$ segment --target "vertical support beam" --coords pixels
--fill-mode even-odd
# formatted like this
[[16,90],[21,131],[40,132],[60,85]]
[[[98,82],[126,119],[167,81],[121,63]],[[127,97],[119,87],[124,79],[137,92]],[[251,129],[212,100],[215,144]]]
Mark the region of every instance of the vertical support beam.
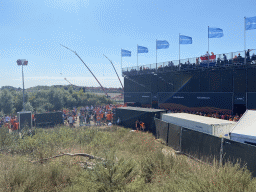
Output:
[[157,38],[156,40],[156,71],[157,69]]
[[180,133],[180,152],[182,152],[182,136],[183,128],[181,126]]
[[246,17],[244,17],[244,48],[245,54],[244,63],[246,66],[246,28],[245,30],[246,26],[246,21],[245,23]]
[[222,167],[223,161],[223,145],[224,139],[222,136],[221,140],[221,144],[220,153],[220,164]]
[[24,91],[24,77],[23,66],[23,62],[22,64],[22,74],[23,88],[23,111],[25,111],[25,104]]

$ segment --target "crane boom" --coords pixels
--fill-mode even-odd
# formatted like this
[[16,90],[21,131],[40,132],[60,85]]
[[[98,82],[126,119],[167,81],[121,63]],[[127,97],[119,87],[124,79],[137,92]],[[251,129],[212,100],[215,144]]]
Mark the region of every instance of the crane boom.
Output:
[[80,57],[76,52],[63,45],[60,44],[60,45],[73,52],[83,63],[87,68],[89,71],[93,76],[99,84],[101,87],[106,96],[109,97],[103,86],[101,84],[96,77],[89,68]]

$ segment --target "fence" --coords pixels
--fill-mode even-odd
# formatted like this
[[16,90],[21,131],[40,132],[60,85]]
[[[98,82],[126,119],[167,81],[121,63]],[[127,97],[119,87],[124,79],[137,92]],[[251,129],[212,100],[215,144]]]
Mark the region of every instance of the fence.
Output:
[[215,136],[200,132],[178,126],[155,118],[156,130],[156,137],[165,140],[166,144],[176,150],[188,155],[206,162],[213,162],[214,159],[224,164],[228,162],[236,163],[239,162],[241,166],[246,165],[248,170],[251,171],[253,176],[256,177],[256,147],[252,145],[241,143],[224,138],[220,138]]
[[219,54],[217,54],[209,56],[209,58],[205,56],[202,56],[184,59],[156,63],[138,66],[122,68],[122,71],[123,75],[135,75],[140,74],[151,73],[157,71],[161,72],[162,71],[178,70],[187,69],[198,67],[213,67],[235,65],[241,65],[245,63],[245,56],[246,58],[246,63],[249,64],[256,64],[256,51],[255,49],[251,49],[250,53],[250,57],[246,57],[245,55],[245,51],[241,51]]

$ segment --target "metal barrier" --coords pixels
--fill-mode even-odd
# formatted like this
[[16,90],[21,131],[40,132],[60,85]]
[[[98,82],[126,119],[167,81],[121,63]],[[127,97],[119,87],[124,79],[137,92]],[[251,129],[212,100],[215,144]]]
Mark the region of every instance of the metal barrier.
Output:
[[[235,52],[226,53],[218,54],[214,54],[213,52],[213,55],[209,56],[209,60],[205,55],[202,55],[198,57],[189,58],[185,59],[162,62],[138,66],[134,67],[130,67],[122,68],[123,75],[124,74],[135,75],[139,71],[148,72],[150,73],[156,71],[156,70],[160,72],[170,70],[171,67],[175,66],[176,68],[171,69],[177,69],[181,70],[185,68],[183,67],[182,69],[182,65],[188,65],[190,67],[185,67],[187,69],[193,68],[192,65],[196,66],[207,67],[229,66],[230,65],[239,65],[244,64],[245,59],[245,51],[239,51]],[[246,59],[246,63],[249,64],[256,64],[256,50],[251,48],[250,53],[250,57]],[[132,73],[127,73],[127,72],[131,72]]]
[[169,126],[167,122],[162,121],[158,119],[155,119],[156,131],[156,136],[158,140],[159,138],[163,139],[163,140],[167,145],[168,139],[168,132]]
[[223,146],[223,164],[225,164],[227,162],[237,163],[237,159],[238,161],[239,159],[241,166],[246,165],[247,169],[252,172],[253,176],[256,177],[256,147],[252,145],[247,144],[234,141],[228,139],[224,139]]
[[190,129],[182,128],[181,149],[182,152],[190,155],[198,159],[208,162],[212,162],[214,159],[218,160],[220,159],[221,139],[221,138],[215,136],[200,132],[196,131]]
[[168,145],[177,151],[181,151],[183,153],[206,162],[210,163],[214,160],[220,161],[220,164],[224,164],[228,162],[234,163],[238,163],[242,166],[246,165],[247,169],[251,172],[254,177],[256,177],[256,146],[251,145],[234,141],[224,138],[220,138],[215,136],[200,132],[185,128],[165,122],[159,119],[155,118],[155,121],[157,133],[157,137],[162,139],[167,142]]
[[177,151],[181,151],[181,144],[180,146],[181,138],[181,134],[182,128],[180,126],[174,125],[169,123],[168,141],[168,146],[169,146],[176,150]]

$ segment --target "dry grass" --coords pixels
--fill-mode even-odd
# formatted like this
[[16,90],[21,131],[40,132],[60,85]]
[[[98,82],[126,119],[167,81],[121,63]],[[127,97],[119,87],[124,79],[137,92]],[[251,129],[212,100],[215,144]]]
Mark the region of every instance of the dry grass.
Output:
[[[79,128],[71,129],[67,127],[59,127],[52,130],[48,130],[38,129],[33,137],[27,136],[21,140],[14,134],[4,134],[5,130],[1,130],[1,136],[0,141],[2,152],[0,156],[0,191],[187,191],[191,192],[206,191],[221,191],[225,192],[240,191],[255,191],[256,187],[256,181],[246,169],[242,169],[237,165],[228,164],[221,166],[215,163],[211,166],[207,164],[202,164],[182,155],[174,155],[173,150],[160,142],[151,134],[139,132],[128,132],[131,130],[118,127],[113,127],[104,130],[95,128]],[[106,159],[104,162],[93,160],[83,157],[74,157],[64,156],[41,163],[34,164],[29,162],[59,154],[59,152],[78,153],[88,153]],[[82,167],[86,162],[95,163],[92,169]]]

